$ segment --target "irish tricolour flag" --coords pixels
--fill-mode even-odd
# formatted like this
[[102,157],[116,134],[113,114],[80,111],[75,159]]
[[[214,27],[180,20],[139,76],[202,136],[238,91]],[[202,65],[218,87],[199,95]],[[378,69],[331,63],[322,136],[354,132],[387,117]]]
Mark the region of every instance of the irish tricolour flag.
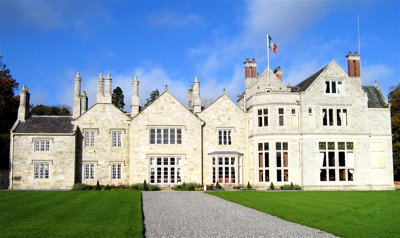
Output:
[[278,46],[273,42],[272,38],[268,35],[268,47],[275,53],[277,53]]

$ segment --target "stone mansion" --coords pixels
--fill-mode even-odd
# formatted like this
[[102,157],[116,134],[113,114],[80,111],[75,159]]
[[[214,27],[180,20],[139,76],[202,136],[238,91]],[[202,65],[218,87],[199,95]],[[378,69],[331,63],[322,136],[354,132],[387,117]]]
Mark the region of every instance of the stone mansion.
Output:
[[70,189],[75,183],[128,185],[145,181],[151,184],[157,184],[164,188],[185,182],[193,182],[201,184],[220,184],[225,187],[246,186],[248,182],[254,187],[267,190],[272,182],[276,186],[293,183],[301,186],[306,190],[371,190],[394,189],[393,178],[392,143],[390,106],[377,86],[363,86],[360,74],[360,54],[350,52],[347,56],[348,74],[334,61],[295,86],[284,85],[281,67],[273,71],[268,69],[258,75],[256,61],[247,59],[244,63],[244,92],[235,103],[224,93],[207,107],[202,108],[199,79],[195,79],[188,92],[188,105],[183,105],[167,89],[149,105],[143,108],[139,107],[139,82],[137,76],[132,82],[132,104],[130,113],[125,113],[112,104],[112,80],[109,75],[105,78],[100,74],[97,87],[97,101],[90,109],[85,91],[81,91],[81,79],[79,73],[76,75],[72,116],[31,116],[29,112],[29,92],[25,86],[21,89],[18,119],[11,130],[10,175],[10,189]]

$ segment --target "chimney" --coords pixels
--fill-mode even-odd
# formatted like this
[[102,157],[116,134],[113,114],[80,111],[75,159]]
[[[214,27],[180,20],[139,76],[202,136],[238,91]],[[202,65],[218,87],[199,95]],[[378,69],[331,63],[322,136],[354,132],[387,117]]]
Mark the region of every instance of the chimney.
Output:
[[201,112],[201,105],[202,101],[200,95],[200,83],[198,79],[198,77],[196,77],[193,84],[193,111],[194,113],[198,113]]
[[86,112],[88,108],[88,99],[87,95],[85,91],[84,92],[83,90],[82,95],[80,95],[80,115]]
[[73,108],[73,118],[76,118],[80,116],[82,112],[81,111],[81,100],[80,96],[81,90],[81,81],[80,74],[79,71],[76,75],[74,85],[74,91]]
[[280,66],[278,66],[274,71],[274,73],[279,79],[281,82],[283,80],[282,75],[283,70],[282,70]]
[[349,51],[348,55],[345,57],[347,57],[348,65],[348,76],[354,79],[356,84],[361,87],[361,76],[360,59],[360,55],[356,52],[355,51],[353,55],[351,51]]
[[139,112],[139,85],[138,76],[135,76],[134,80],[132,82],[132,100],[131,111],[131,115],[132,117],[138,114]]
[[245,69],[245,81],[246,89],[250,89],[252,87],[256,80],[257,76],[257,63],[254,58],[250,61],[247,57],[245,63],[244,61]]
[[191,85],[188,91],[188,107],[191,111],[193,108],[193,85]]
[[97,97],[97,103],[102,103],[104,100],[104,94],[103,90],[104,80],[103,75],[101,72],[100,75],[98,79]]
[[18,110],[18,118],[16,118],[20,121],[25,122],[28,117],[30,116],[29,111],[29,103],[30,95],[28,91],[28,89],[24,84],[20,92],[20,104]]
[[104,80],[105,82],[105,90],[104,97],[105,103],[112,103],[112,80],[109,73],[108,72],[106,80],[105,78]]

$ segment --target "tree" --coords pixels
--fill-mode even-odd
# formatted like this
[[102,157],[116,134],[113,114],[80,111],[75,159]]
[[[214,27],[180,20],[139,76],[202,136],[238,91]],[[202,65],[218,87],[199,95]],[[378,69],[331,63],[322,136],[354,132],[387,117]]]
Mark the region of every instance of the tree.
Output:
[[62,104],[55,106],[49,106],[40,104],[35,106],[31,105],[31,110],[30,110],[32,115],[52,115],[63,116],[67,116],[71,115],[71,110],[70,106],[63,104]]
[[116,87],[113,91],[112,96],[112,104],[116,106],[118,108],[122,110],[123,110],[124,106],[125,106],[124,101],[124,97],[122,89],[120,87]]
[[393,156],[393,161],[394,177],[395,181],[400,181],[400,84],[396,85],[398,86],[394,86],[390,87],[391,90],[388,95],[389,102],[391,105],[391,116],[392,130],[393,138],[392,136]]
[[15,96],[14,90],[18,89],[18,84],[11,74],[9,69],[6,69],[6,65],[2,63],[2,56],[0,56],[0,169],[9,169],[9,160],[10,138],[10,130],[17,118],[18,109],[19,103],[19,96]]
[[159,97],[159,92],[157,88],[156,90],[152,91],[150,95],[150,98],[145,100],[147,100],[147,101],[145,105],[144,105],[145,107],[150,104],[154,101]]

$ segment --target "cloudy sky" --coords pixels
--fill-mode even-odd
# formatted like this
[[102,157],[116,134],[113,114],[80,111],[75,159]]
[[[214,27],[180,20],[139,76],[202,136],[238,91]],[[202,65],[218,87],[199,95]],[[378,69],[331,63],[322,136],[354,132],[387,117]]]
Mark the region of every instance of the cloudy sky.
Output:
[[201,97],[209,99],[218,99],[224,88],[233,101],[244,91],[244,72],[243,63],[246,58],[255,58],[258,62],[258,72],[262,73],[267,67],[266,33],[270,35],[278,46],[278,54],[270,53],[270,69],[280,66],[283,70],[283,81],[294,86],[334,60],[347,72],[346,54],[350,51],[358,51],[358,16],[360,24],[361,61],[363,85],[374,85],[375,79],[386,96],[390,86],[400,83],[400,1],[359,1],[355,0],[341,1],[306,0],[254,1],[201,0],[193,1],[111,1],[32,1],[0,0],[0,54],[11,73],[20,85],[27,85],[31,94],[31,103],[51,105],[65,104],[72,105],[74,76],[80,71],[83,89],[89,94],[89,105],[95,104],[98,73],[110,73],[113,80],[113,88],[119,86],[123,89],[125,97],[125,110],[130,111],[131,85],[135,75],[139,77],[141,106],[145,103],[151,91],[158,89],[161,93],[167,84],[171,93],[185,105],[187,104],[187,90],[197,75],[201,83]]

